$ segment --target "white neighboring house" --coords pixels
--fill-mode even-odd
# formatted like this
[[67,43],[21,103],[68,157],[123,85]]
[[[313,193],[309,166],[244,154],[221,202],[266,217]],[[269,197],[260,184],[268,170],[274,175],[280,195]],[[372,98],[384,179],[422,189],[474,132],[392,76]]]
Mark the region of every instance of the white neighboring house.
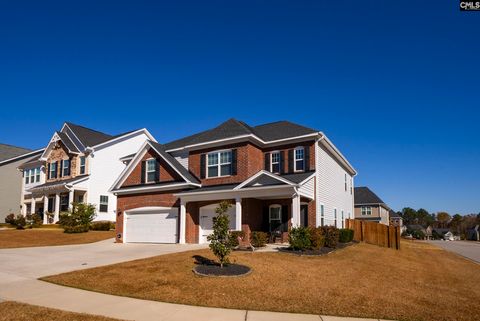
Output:
[[155,140],[153,136],[144,128],[113,136],[81,126],[66,122],[60,131],[55,132],[41,156],[34,157],[18,167],[23,174],[21,208],[23,214],[36,213],[42,216],[44,223],[53,223],[58,221],[60,212],[68,210],[73,202],[81,202],[90,203],[96,206],[97,214],[95,220],[116,221],[116,196],[108,191],[112,184],[126,166],[118,160],[124,155],[136,152],[146,140]]

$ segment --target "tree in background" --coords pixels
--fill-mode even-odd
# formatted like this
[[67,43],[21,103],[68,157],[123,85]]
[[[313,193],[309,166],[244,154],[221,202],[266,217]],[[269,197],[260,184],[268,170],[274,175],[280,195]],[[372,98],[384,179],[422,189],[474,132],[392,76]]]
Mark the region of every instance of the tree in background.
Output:
[[460,234],[460,226],[463,219],[463,217],[459,214],[455,214],[452,218],[449,223],[449,227],[450,229],[458,234]]
[[436,216],[437,218],[437,220],[442,228],[445,228],[450,220],[451,219],[451,215],[449,213],[445,212],[438,212]]
[[404,224],[409,225],[414,224],[418,224],[417,217],[417,211],[412,208],[408,207],[406,207],[402,209],[402,218],[404,222]]

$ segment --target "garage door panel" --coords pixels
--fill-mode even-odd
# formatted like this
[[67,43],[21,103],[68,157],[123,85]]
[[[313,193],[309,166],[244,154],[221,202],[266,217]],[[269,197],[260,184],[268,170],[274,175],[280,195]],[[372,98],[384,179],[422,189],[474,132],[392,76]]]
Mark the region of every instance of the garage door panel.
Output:
[[177,234],[178,232],[178,209],[171,209],[173,210],[168,210],[144,213],[127,214],[126,221],[126,238],[127,242],[158,243],[176,243],[178,238]]

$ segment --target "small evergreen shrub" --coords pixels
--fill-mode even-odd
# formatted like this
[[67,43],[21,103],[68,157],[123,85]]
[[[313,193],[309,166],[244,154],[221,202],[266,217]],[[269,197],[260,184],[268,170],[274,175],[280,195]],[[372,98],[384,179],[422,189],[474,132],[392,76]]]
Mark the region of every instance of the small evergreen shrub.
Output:
[[39,227],[44,223],[39,215],[34,213],[35,214],[28,214],[25,216],[26,222],[26,226],[28,226],[28,228],[35,228]]
[[310,235],[311,249],[315,250],[319,250],[321,248],[325,245],[325,236],[323,233],[323,229],[316,227],[318,228],[310,228]]
[[253,231],[251,234],[250,241],[252,246],[257,248],[266,246],[268,238],[268,234],[264,232],[258,231]]
[[88,232],[91,224],[96,215],[95,206],[90,204],[80,203],[72,203],[72,209],[68,212],[61,213],[59,223],[64,229],[64,233],[75,233]]
[[221,267],[223,268],[224,264],[229,263],[228,257],[232,249],[231,240],[229,230],[229,217],[227,213],[232,204],[226,201],[222,201],[215,210],[217,215],[213,219],[213,233],[206,237],[209,242],[210,242],[209,246],[214,255],[218,258]]
[[27,223],[25,217],[22,215],[20,214],[16,216],[15,220],[13,225],[19,230],[23,230],[25,227]]
[[110,221],[95,221],[97,222],[92,222],[90,226],[90,229],[96,231],[108,231],[110,230],[112,225]]
[[230,231],[230,239],[231,245],[232,247],[236,247],[239,246],[239,241],[238,239],[239,237],[243,239],[245,236],[245,232],[241,231]]
[[15,225],[15,214],[13,213],[8,214],[5,218],[5,223],[13,225]]
[[333,226],[324,226],[322,227],[318,227],[323,230],[322,231],[323,234],[325,238],[325,242],[324,246],[331,248],[335,248],[336,247],[339,240],[339,229]]
[[300,227],[302,226],[298,227],[291,228],[288,235],[290,246],[293,250],[298,250],[302,251],[311,248],[310,229],[306,227]]
[[354,231],[351,229],[340,229],[339,232],[339,242],[342,243],[348,243],[352,241],[353,241]]

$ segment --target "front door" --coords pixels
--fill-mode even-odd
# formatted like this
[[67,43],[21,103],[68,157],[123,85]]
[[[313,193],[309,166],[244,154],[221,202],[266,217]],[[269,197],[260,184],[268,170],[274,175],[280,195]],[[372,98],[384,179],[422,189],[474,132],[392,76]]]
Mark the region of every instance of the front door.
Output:
[[308,205],[304,204],[305,205],[301,205],[300,210],[300,225],[304,227],[308,227]]

